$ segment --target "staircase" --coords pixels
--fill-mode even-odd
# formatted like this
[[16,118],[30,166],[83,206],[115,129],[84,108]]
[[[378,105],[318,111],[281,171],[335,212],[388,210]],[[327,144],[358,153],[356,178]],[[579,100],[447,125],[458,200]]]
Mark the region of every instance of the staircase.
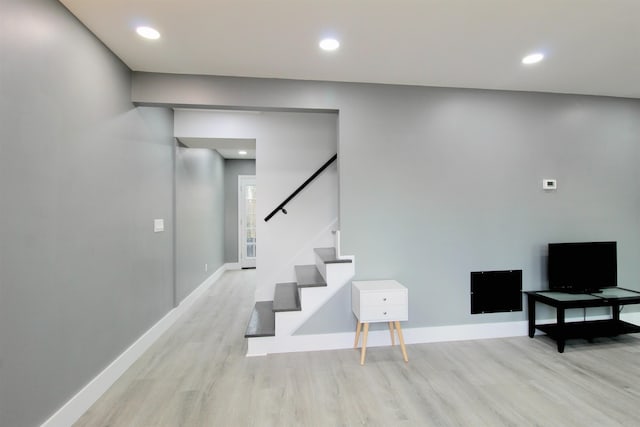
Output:
[[298,265],[294,266],[296,282],[280,283],[276,284],[273,300],[256,302],[245,333],[245,338],[248,338],[248,350],[247,355],[262,355],[273,353],[291,351],[289,338],[323,305],[341,288],[347,284],[354,275],[354,259],[338,257],[335,248],[315,248],[316,263],[311,265]]

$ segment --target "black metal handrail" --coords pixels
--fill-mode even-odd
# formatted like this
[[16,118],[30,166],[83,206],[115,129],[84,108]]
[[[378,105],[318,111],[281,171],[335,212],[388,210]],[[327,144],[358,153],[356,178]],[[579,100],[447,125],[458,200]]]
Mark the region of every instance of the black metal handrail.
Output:
[[335,154],[312,175],[278,206],[268,215],[264,219],[265,222],[272,218],[275,214],[281,211],[285,214],[287,214],[285,207],[287,203],[291,200],[319,175],[332,163],[337,160],[337,154]]

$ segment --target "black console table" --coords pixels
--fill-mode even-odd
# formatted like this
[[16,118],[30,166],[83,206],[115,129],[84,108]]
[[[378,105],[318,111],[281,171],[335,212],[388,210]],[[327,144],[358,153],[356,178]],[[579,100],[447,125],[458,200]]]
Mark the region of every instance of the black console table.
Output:
[[[620,320],[620,307],[629,304],[640,304],[640,292],[617,287],[603,288],[602,292],[594,293],[576,294],[554,291],[526,291],[528,302],[528,331],[529,337],[533,338],[536,328],[544,332],[557,342],[558,352],[563,353],[566,339],[577,338],[591,339],[596,337],[613,336],[630,333],[640,332],[640,326]],[[612,315],[610,319],[573,322],[565,322],[565,310],[573,308],[588,308],[591,307],[611,307]],[[536,301],[556,308],[557,320],[555,324],[536,324]]]

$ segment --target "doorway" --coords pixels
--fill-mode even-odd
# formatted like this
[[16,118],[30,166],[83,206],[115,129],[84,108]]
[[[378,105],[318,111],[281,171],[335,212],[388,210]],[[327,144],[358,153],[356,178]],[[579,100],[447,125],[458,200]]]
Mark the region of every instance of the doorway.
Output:
[[241,268],[256,268],[257,243],[256,238],[256,180],[255,175],[238,175],[238,212],[239,242],[238,246],[239,250],[239,259]]

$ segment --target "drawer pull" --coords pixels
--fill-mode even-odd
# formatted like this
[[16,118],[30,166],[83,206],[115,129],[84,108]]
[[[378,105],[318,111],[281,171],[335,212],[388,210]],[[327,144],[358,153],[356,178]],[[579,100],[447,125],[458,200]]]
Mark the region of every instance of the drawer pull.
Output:
[[387,312],[383,312],[383,315],[387,315]]
[[386,297],[382,299],[384,300],[382,301],[385,301],[386,303],[387,299]]

